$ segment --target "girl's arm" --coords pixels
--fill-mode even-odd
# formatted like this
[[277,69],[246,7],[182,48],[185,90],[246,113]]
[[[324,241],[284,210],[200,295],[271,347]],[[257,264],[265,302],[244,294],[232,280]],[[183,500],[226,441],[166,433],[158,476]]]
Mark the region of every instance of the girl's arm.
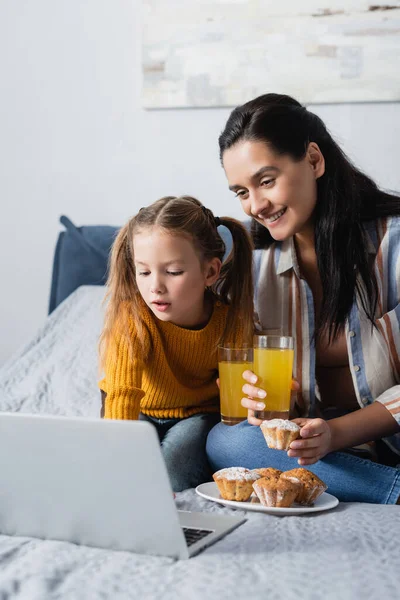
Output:
[[137,356],[133,356],[124,337],[116,334],[109,346],[105,363],[105,376],[100,385],[102,390],[107,395],[104,398],[104,412],[102,416],[112,419],[123,419],[138,420],[140,411],[140,402],[144,395],[144,393],[141,387],[142,383],[143,363],[141,359]]

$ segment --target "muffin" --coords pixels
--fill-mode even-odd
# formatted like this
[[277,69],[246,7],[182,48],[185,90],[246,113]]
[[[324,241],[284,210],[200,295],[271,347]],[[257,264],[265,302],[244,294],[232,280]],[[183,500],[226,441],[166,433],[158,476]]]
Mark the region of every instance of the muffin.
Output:
[[279,479],[281,474],[282,474],[282,471],[271,467],[267,468],[263,468],[253,469],[253,472],[257,473],[261,478],[273,479],[277,480]]
[[213,478],[219,490],[221,497],[226,500],[232,500],[240,502],[244,502],[249,499],[253,491],[252,483],[261,477],[258,473],[242,467],[231,467],[220,470],[213,474]]
[[296,499],[297,503],[309,506],[313,504],[317,499],[327,488],[327,486],[320,478],[310,471],[304,468],[296,468],[282,473],[280,479],[292,482],[300,483],[301,485],[299,492]]
[[261,478],[253,483],[253,489],[262,504],[268,507],[290,507],[295,500],[301,488],[301,483],[283,479],[282,478],[276,479]]
[[261,424],[260,427],[267,443],[270,448],[281,450],[288,450],[291,442],[300,437],[300,427],[292,421],[281,419],[264,420]]

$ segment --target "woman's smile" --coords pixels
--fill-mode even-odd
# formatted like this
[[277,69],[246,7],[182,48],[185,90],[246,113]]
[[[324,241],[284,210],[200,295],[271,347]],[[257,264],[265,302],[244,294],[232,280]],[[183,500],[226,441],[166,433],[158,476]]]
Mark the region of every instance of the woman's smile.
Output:
[[314,157],[312,143],[309,151],[302,160],[294,160],[290,156],[277,154],[263,142],[243,140],[235,144],[223,153],[223,164],[230,188],[240,200],[245,213],[267,227],[274,239],[282,241],[309,228],[313,219],[313,214],[317,198],[316,174],[313,168]]

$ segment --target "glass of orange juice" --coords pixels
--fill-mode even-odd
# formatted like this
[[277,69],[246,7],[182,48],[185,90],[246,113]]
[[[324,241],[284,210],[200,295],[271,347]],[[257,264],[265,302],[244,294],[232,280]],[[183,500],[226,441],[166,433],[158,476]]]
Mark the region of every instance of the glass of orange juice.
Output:
[[253,348],[249,347],[238,347],[226,345],[218,348],[219,375],[220,385],[220,393],[221,419],[222,423],[229,425],[234,425],[246,419],[247,417],[247,409],[241,406],[241,400],[243,396],[242,388],[245,382],[242,376],[245,370],[253,370]]
[[264,411],[258,411],[258,418],[263,419],[281,418],[285,419],[289,418],[291,395],[291,385],[293,369],[294,351],[294,341],[292,337],[279,335],[254,335],[254,352],[253,371],[259,378],[256,385],[267,391],[267,396],[264,401],[266,406]]

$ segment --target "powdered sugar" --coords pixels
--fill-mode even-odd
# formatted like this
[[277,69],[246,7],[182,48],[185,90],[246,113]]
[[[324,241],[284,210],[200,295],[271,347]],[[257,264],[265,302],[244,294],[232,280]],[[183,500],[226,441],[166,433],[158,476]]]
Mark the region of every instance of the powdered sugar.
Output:
[[282,419],[273,419],[271,420],[266,420],[261,423],[261,427],[270,429],[275,428],[287,430],[292,431],[299,431],[300,427],[295,423],[291,421]]
[[260,475],[247,469],[243,467],[231,467],[222,469],[214,473],[214,478],[217,479],[223,478],[227,480],[239,480],[254,481],[260,478]]

